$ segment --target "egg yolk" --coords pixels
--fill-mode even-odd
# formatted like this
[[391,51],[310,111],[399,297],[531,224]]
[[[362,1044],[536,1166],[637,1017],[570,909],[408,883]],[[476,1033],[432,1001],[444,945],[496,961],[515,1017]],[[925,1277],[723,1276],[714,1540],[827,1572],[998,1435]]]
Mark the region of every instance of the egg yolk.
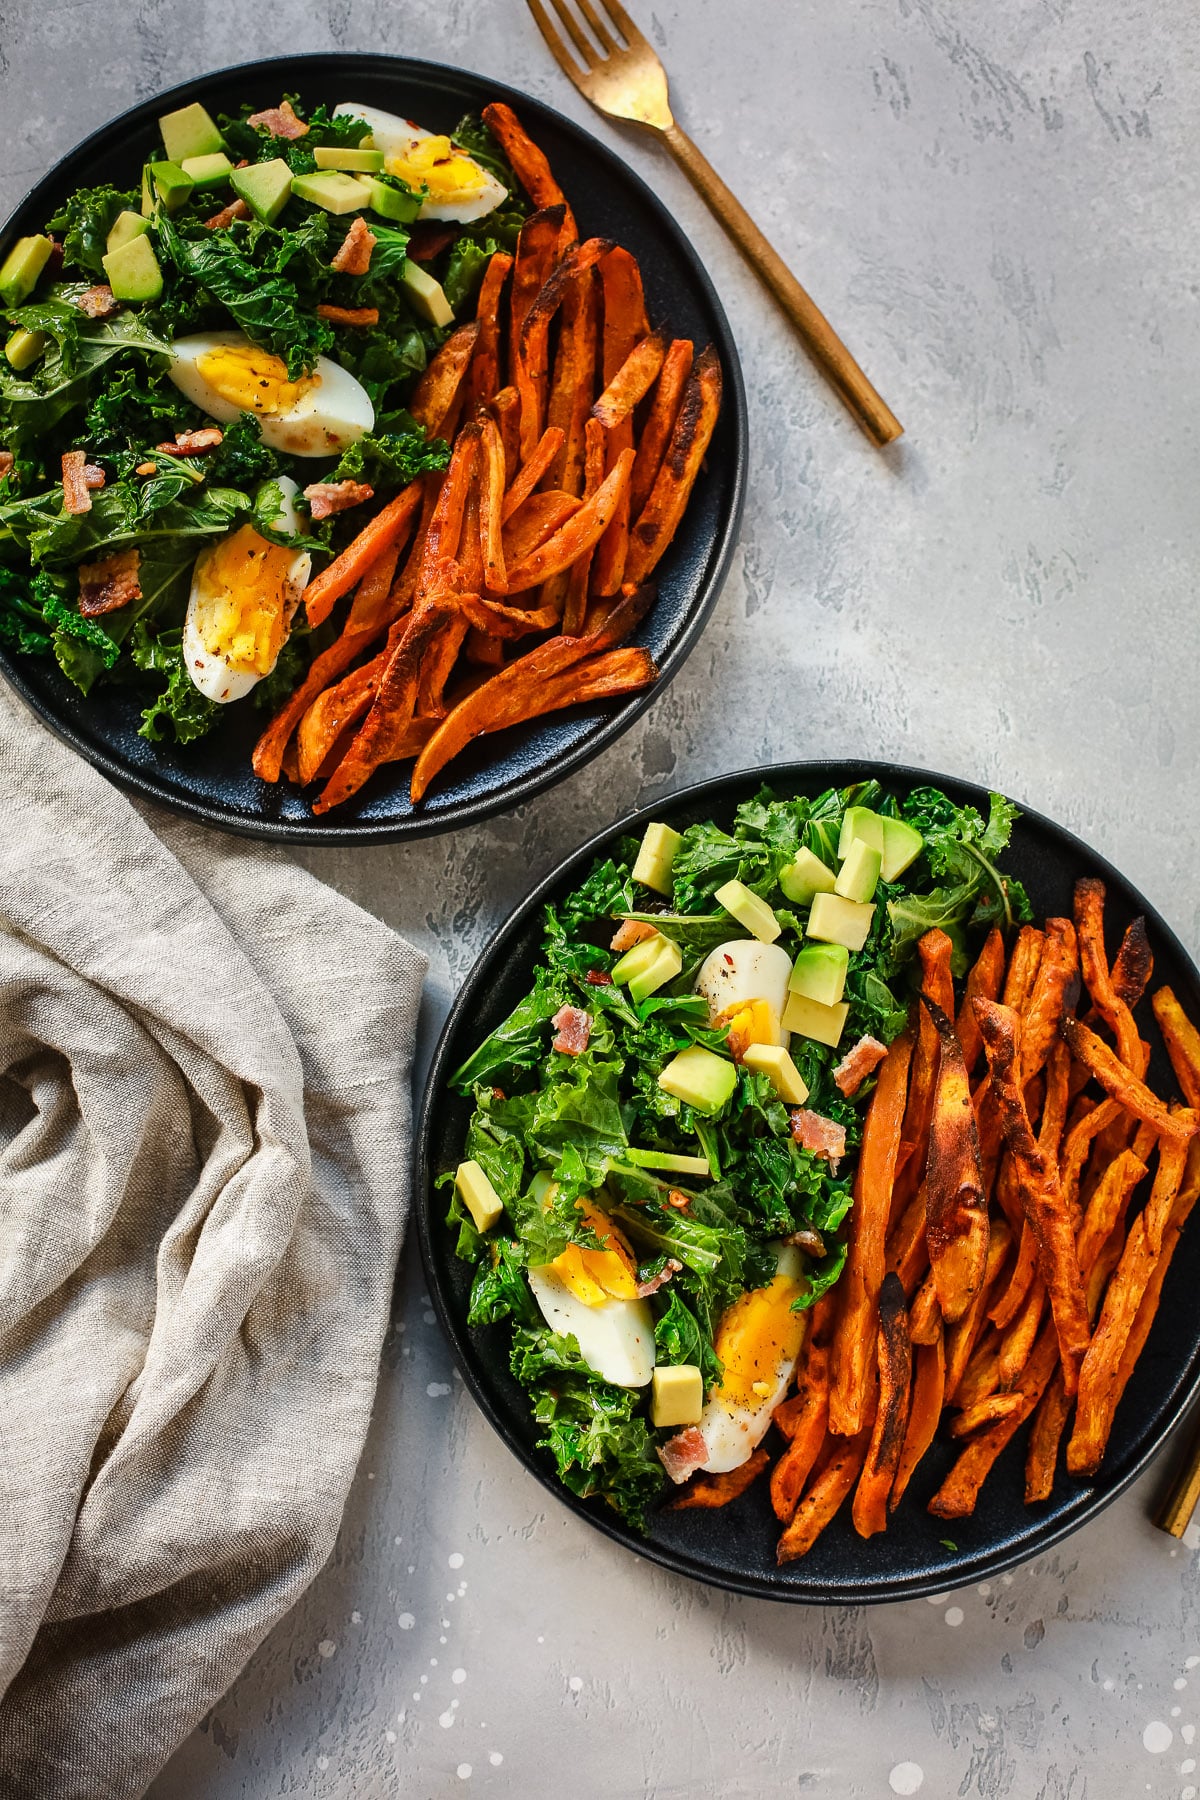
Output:
[[576,1203],[586,1222],[597,1234],[605,1248],[597,1251],[571,1243],[551,1265],[574,1294],[587,1305],[599,1305],[612,1298],[633,1298],[637,1296],[636,1264],[630,1245],[622,1232],[597,1208],[581,1197]]
[[713,1397],[757,1411],[775,1390],[782,1363],[796,1361],[805,1335],[806,1314],[791,1312],[792,1303],[801,1293],[801,1283],[794,1277],[779,1272],[767,1286],[741,1295],[723,1315],[713,1344],[723,1366],[723,1377]]
[[289,412],[316,383],[312,376],[291,380],[282,359],[253,345],[219,346],[197,358],[196,368],[203,380],[218,396],[243,410],[261,414],[279,414]]
[[730,1053],[735,1061],[741,1062],[752,1045],[778,1046],[780,1042],[780,1028],[778,1016],[773,1006],[762,1000],[752,1000],[729,1010],[720,1016],[718,1023],[728,1025],[730,1033],[729,1041]]
[[196,627],[206,650],[238,673],[269,674],[278,658],[287,628],[294,551],[269,543],[249,526],[243,526],[200,556],[195,573]]
[[425,187],[433,200],[451,199],[465,191],[477,189],[481,185],[482,171],[473,159],[454,149],[448,136],[437,136],[415,142],[401,155],[395,155],[387,159],[385,166],[388,173],[402,180],[415,190]]

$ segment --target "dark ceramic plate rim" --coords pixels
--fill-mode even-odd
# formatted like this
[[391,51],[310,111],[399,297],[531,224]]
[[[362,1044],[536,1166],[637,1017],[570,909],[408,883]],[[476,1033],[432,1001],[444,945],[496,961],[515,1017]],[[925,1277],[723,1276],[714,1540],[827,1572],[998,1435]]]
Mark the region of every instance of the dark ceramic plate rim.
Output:
[[[1039,1521],[1031,1514],[1031,1528],[1016,1547],[967,1553],[945,1575],[898,1577],[830,1588],[790,1577],[775,1579],[722,1571],[648,1538],[635,1541],[601,1504],[573,1496],[539,1457],[526,1453],[476,1374],[474,1348],[443,1287],[433,1246],[433,1232],[445,1230],[435,1200],[432,1161],[434,1118],[451,1069],[451,1049],[476,994],[537,910],[618,836],[639,833],[651,819],[670,820],[676,808],[692,808],[705,799],[728,800],[738,788],[768,784],[783,791],[815,793],[830,785],[845,785],[848,769],[887,786],[931,785],[952,788],[986,803],[987,789],[958,778],[897,764],[857,759],[821,759],[739,771],[684,787],[617,821],[561,861],[507,919],[478,957],[454,1002],[438,1041],[422,1099],[417,1139],[416,1203],[419,1244],[431,1295],[465,1385],[510,1452],[557,1500],[624,1548],[674,1572],[726,1591],[797,1604],[878,1604],[944,1594],[1018,1566],[1062,1541],[1107,1508],[1147,1467],[1186,1412],[1200,1382],[1200,1335],[1165,1396],[1157,1427],[1139,1441],[1131,1464],[1106,1485],[1102,1473],[1066,1519]],[[1131,891],[1155,941],[1168,948],[1200,979],[1191,957],[1158,912],[1109,861],[1061,825],[1018,801],[1022,818],[1088,861],[1099,878]]]
[[[543,117],[578,142],[616,182],[631,187],[658,218],[659,226],[674,242],[711,314],[727,383],[725,399],[734,432],[734,449],[730,458],[731,504],[707,554],[708,574],[674,642],[660,660],[660,679],[601,719],[579,744],[491,793],[461,803],[441,815],[318,826],[307,821],[255,819],[188,796],[129,765],[60,718],[21,674],[21,659],[0,648],[0,670],[25,702],[57,736],[123,788],[218,829],[254,839],[309,845],[381,844],[441,834],[513,809],[572,774],[616,741],[664,691],[694,648],[723,588],[737,541],[746,496],[748,453],[748,414],[741,366],[729,321],[702,259],[664,203],[630,165],[582,126],[538,99],[478,71],[425,60],[365,52],[342,52],[321,58],[335,74],[339,65],[369,64],[399,80],[483,84],[488,97],[506,102],[532,119]],[[156,116],[167,103],[178,105],[203,98],[210,84],[243,76],[272,82],[302,64],[312,64],[316,52],[221,67],[165,90],[113,118],[71,148],[21,198],[0,227],[0,245],[17,217],[42,192],[53,188],[66,164],[85,152],[107,146],[115,136]]]

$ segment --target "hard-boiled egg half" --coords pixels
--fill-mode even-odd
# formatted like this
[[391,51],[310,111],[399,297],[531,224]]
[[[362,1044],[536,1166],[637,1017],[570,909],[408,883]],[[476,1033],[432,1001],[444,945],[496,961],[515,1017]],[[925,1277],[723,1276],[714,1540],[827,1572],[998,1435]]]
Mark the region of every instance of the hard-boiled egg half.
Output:
[[507,190],[498,179],[472,157],[454,145],[449,137],[429,132],[413,122],[375,108],[355,103],[340,103],[334,113],[364,119],[371,131],[364,143],[383,154],[385,172],[403,181],[415,194],[427,190],[418,215],[421,219],[468,223],[493,212],[507,198]]
[[321,457],[339,453],[374,427],[374,409],[369,396],[353,375],[326,357],[319,357],[311,373],[292,380],[282,359],[250,342],[242,333],[230,330],[207,333],[176,339],[171,348],[170,378],[187,398],[214,420],[228,423],[248,411],[258,419],[263,442],[276,449],[299,457]]
[[[593,1203],[583,1198],[575,1204],[604,1247],[598,1250],[571,1243],[553,1262],[528,1269],[530,1288],[548,1326],[557,1333],[576,1337],[583,1360],[604,1379],[621,1386],[640,1387],[650,1383],[655,1359],[654,1318],[645,1300],[637,1298],[636,1263],[631,1247],[619,1228]],[[541,1174],[533,1182],[534,1195],[543,1195],[548,1206],[553,1184]]]
[[[766,1287],[744,1293],[724,1312],[713,1343],[723,1366],[722,1380],[711,1390],[696,1428],[708,1448],[705,1462],[693,1461],[673,1479],[683,1480],[696,1465],[711,1473],[724,1473],[743,1464],[765,1436],[774,1410],[785,1397],[804,1340],[807,1314],[790,1310],[802,1291],[802,1256],[795,1246],[785,1246],[779,1251],[776,1275]],[[668,1472],[673,1472],[670,1458],[664,1458]]]
[[[210,699],[224,704],[241,698],[274,669],[311,571],[310,553],[272,544],[247,523],[201,552],[195,563],[182,640],[182,659],[193,684]],[[275,522],[281,531],[295,534],[304,529],[294,504],[298,485],[286,476],[276,480],[284,498]]]
[[791,1035],[782,1028],[781,1020],[787,999],[791,962],[783,948],[751,938],[731,941],[717,946],[700,967],[695,988],[708,1002],[710,1025],[730,1027],[730,1053],[739,1061],[751,1043],[787,1047]]

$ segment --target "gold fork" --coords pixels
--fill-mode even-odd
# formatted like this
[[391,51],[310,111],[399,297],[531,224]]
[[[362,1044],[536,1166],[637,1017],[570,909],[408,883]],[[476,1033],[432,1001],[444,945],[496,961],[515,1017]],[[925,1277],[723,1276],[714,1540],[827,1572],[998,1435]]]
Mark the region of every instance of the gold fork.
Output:
[[565,0],[550,1],[580,60],[572,56],[541,0],[527,0],[531,12],[556,61],[581,93],[601,112],[651,131],[662,141],[791,320],[815,362],[873,441],[880,447],[899,437],[904,429],[801,284],[693,142],[676,123],[670,107],[667,76],[659,57],[618,0],[576,0],[583,24]]

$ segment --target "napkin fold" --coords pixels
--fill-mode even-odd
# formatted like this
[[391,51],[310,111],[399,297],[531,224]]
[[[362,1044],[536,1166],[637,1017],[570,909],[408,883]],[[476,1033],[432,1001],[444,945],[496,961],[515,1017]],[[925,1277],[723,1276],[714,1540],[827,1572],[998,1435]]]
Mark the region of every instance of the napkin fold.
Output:
[[133,1800],[222,1693],[328,1558],[366,1432],[409,1194],[410,1069],[424,961],[409,944],[277,854],[153,814],[154,830],[123,795],[0,691],[0,1767],[5,1800]]

